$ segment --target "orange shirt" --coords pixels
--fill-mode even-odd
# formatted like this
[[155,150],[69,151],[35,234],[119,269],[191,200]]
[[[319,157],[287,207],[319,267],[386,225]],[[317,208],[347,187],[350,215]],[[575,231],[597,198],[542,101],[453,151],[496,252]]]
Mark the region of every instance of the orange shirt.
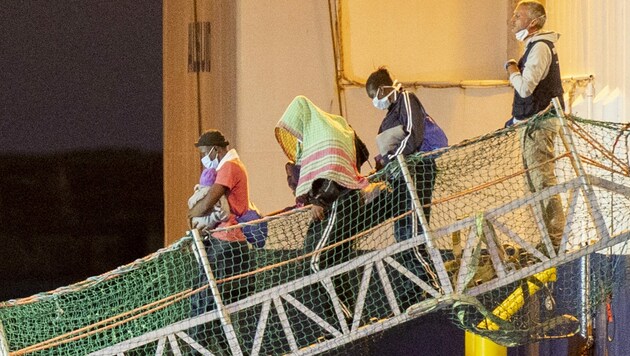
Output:
[[[235,218],[245,213],[249,207],[248,178],[246,170],[242,162],[238,159],[234,159],[223,163],[223,164],[217,171],[215,184],[219,184],[223,186],[227,189],[226,197],[230,208],[230,215],[228,220],[219,224],[218,228],[239,224]],[[216,232],[211,235],[218,239],[228,241],[245,241],[245,237],[240,229],[234,229],[227,231]]]

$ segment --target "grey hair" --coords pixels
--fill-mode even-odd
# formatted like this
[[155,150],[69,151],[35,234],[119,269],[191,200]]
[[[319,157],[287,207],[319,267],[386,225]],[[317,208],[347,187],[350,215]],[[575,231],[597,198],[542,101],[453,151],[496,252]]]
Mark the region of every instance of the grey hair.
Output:
[[546,12],[544,7],[539,1],[531,0],[523,0],[518,3],[517,7],[524,6],[527,8],[529,17],[533,20],[537,20],[537,24],[536,24],[539,29],[543,28],[546,21]]

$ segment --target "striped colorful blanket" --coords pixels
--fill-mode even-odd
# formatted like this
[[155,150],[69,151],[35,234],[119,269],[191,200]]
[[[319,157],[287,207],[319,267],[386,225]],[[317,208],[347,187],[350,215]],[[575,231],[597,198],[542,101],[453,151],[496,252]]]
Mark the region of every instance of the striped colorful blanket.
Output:
[[307,193],[316,179],[322,178],[331,180],[349,189],[361,189],[368,185],[367,179],[358,172],[356,165],[356,154],[354,140],[355,133],[343,117],[325,112],[319,108],[304,96],[297,96],[288,107],[276,126],[275,131],[276,138],[285,153],[290,160],[301,166],[300,175],[296,191],[296,197]]

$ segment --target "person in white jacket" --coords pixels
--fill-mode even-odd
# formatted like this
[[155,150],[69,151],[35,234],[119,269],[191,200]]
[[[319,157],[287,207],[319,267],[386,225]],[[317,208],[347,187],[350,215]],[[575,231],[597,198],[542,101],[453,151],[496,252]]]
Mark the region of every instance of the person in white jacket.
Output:
[[[562,107],[564,107],[562,82],[558,57],[555,45],[561,35],[554,32],[542,30],[546,20],[546,12],[544,6],[538,1],[525,0],[518,3],[511,19],[512,29],[517,40],[524,42],[525,50],[519,61],[510,58],[504,65],[509,76],[509,80],[514,89],[512,116],[506,123],[506,127],[523,121],[546,109],[550,105],[553,98],[559,98]],[[559,120],[555,116],[529,125],[522,136],[523,160],[526,169],[529,188],[533,192],[556,185],[554,142],[559,130]],[[542,213],[551,240],[556,250],[560,245],[565,223],[565,218],[560,197],[557,193],[542,203]]]

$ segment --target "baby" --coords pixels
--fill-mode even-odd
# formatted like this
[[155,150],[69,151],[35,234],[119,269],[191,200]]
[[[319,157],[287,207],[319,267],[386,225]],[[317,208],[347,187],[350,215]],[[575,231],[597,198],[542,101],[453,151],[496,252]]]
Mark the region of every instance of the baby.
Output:
[[[230,212],[227,198],[223,195],[211,210],[209,214],[201,217],[193,217],[191,221],[192,228],[203,230],[212,230],[221,222],[227,221]],[[208,194],[210,186],[212,186],[215,182],[217,173],[214,168],[205,168],[201,174],[199,184],[195,185],[193,194],[188,201],[188,209],[192,208],[196,203]]]

